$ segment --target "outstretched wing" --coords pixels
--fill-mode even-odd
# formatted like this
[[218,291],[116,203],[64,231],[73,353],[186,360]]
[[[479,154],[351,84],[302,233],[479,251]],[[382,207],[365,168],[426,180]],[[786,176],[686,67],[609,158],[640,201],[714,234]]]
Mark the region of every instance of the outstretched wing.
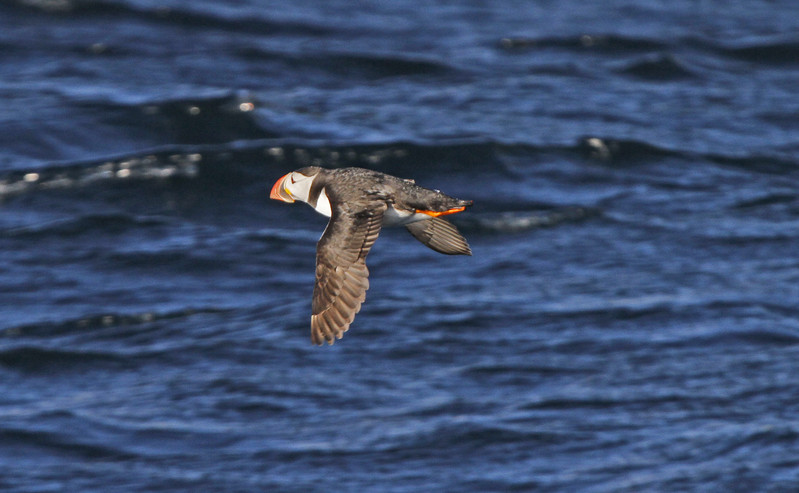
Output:
[[375,201],[362,210],[352,211],[345,206],[334,206],[329,223],[317,245],[316,272],[316,281],[313,294],[311,325],[311,336],[313,344],[322,345],[325,341],[330,344],[341,338],[348,329],[365,298],[365,293],[369,286],[368,275],[365,259],[379,234],[386,206],[385,202]]
[[430,248],[438,252],[451,255],[473,255],[467,242],[459,232],[456,227],[444,219],[437,217],[432,218],[407,224],[406,229],[419,241]]

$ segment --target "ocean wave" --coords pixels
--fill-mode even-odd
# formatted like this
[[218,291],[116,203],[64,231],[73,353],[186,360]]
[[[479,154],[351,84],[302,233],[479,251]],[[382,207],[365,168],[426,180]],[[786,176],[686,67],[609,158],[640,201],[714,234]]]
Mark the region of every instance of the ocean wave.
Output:
[[678,150],[672,150],[651,143],[633,140],[598,136],[585,136],[578,140],[576,149],[585,157],[598,161],[616,164],[630,164],[675,156],[689,157],[691,153],[685,153]]
[[192,317],[225,314],[232,309],[206,307],[161,312],[151,311],[135,313],[113,312],[87,315],[72,319],[39,321],[0,329],[0,367],[31,374],[45,374],[88,371],[95,372],[101,369],[122,371],[147,365],[163,365],[183,360],[187,351],[201,350],[218,343],[209,343],[206,337],[199,335],[195,338],[185,338],[186,324],[191,324]]
[[149,23],[168,24],[183,28],[195,28],[202,31],[213,30],[262,34],[267,33],[275,35],[299,35],[317,37],[331,36],[337,28],[316,23],[304,22],[288,19],[273,20],[263,16],[264,9],[236,9],[237,15],[230,15],[231,9],[203,10],[203,5],[184,4],[179,6],[154,6],[138,5],[132,2],[117,2],[102,0],[13,0],[5,3],[7,8],[13,8],[22,12],[29,11],[55,15],[78,17],[83,19],[96,17],[107,23],[120,19],[137,19]]
[[401,53],[387,52],[352,52],[296,53],[272,50],[259,46],[248,46],[237,49],[238,55],[247,61],[263,63],[277,62],[295,69],[300,66],[313,71],[322,71],[332,74],[370,79],[378,79],[390,77],[417,76],[435,76],[455,73],[456,69],[444,61]]
[[799,41],[795,40],[759,40],[736,46],[722,46],[718,48],[722,54],[732,58],[752,63],[771,65],[794,65],[799,63]]
[[763,346],[788,347],[799,344],[799,331],[793,331],[777,329],[750,329],[748,330],[721,331],[710,334],[697,337],[689,341],[684,341],[686,345],[690,344],[704,347],[716,345],[726,347],[731,346],[742,345],[748,347]]
[[799,201],[799,193],[768,193],[768,192],[758,197],[739,201],[732,206],[734,209],[750,209],[771,206],[775,205],[792,204]]
[[600,215],[599,211],[591,208],[576,206],[570,206],[544,211],[513,211],[494,213],[473,214],[467,217],[457,219],[457,224],[465,229],[489,232],[516,233],[546,227],[551,227],[566,223],[576,223]]
[[62,432],[28,429],[22,429],[0,426],[0,438],[5,446],[14,446],[19,450],[24,450],[32,448],[42,449],[62,456],[73,457],[82,460],[128,460],[135,459],[135,455],[124,452],[114,447],[105,444],[91,443],[86,443],[85,437],[81,438],[72,428],[66,426]]
[[718,165],[735,167],[758,173],[771,174],[789,174],[799,172],[799,160],[759,154],[739,155],[728,155],[717,153],[700,153],[693,151],[681,149],[672,149],[648,142],[595,135],[582,137],[572,150],[578,151],[584,156],[593,160],[615,165],[637,164],[670,157],[686,160],[697,161],[707,161]]
[[55,370],[59,372],[74,370],[130,366],[127,358],[116,355],[110,352],[81,350],[77,349],[60,349],[23,346],[4,349],[0,349],[0,366],[28,373],[48,373]]
[[657,54],[640,59],[629,63],[619,70],[620,73],[631,75],[642,79],[660,81],[665,81],[690,77],[694,75],[690,69],[676,57],[671,54]]
[[42,237],[68,237],[101,232],[105,234],[120,234],[134,228],[147,228],[168,225],[168,220],[151,217],[142,217],[129,214],[117,213],[109,213],[107,214],[92,214],[28,226],[14,228],[1,233],[8,237],[23,239],[34,239]]
[[497,424],[487,425],[468,421],[451,425],[440,426],[426,432],[417,433],[410,437],[405,437],[393,446],[399,452],[409,452],[415,449],[429,450],[434,449],[438,450],[450,448],[473,450],[480,450],[486,447],[499,447],[504,444],[521,443],[531,446],[544,446],[556,444],[573,439],[575,434],[548,430],[544,428],[539,429],[526,427],[518,427],[504,426]]
[[109,183],[132,180],[162,180],[174,177],[195,177],[198,172],[198,163],[202,156],[198,153],[181,154],[162,151],[156,154],[149,154],[142,156],[133,156],[95,162],[38,167],[30,170],[15,170],[0,177],[0,200],[7,199],[25,193],[79,188],[89,186],[97,186],[102,183]]
[[[659,53],[673,53],[685,50],[696,50],[750,63],[769,65],[794,65],[799,62],[799,41],[793,38],[775,37],[751,38],[733,45],[695,36],[687,36],[667,41],[633,36],[592,34],[584,34],[576,36],[556,37],[503,37],[498,44],[499,48],[508,52],[520,52],[544,49],[558,49],[584,51],[594,51],[613,56],[636,54],[645,54],[660,59]],[[668,74],[689,72],[680,64],[667,63]],[[658,70],[662,68],[663,59],[654,67]]]
[[79,106],[101,113],[104,120],[113,125],[126,128],[138,135],[140,140],[166,145],[205,144],[226,143],[235,141],[274,138],[282,135],[260,118],[257,109],[261,104],[253,95],[244,91],[234,92],[212,93],[190,97],[155,100],[120,101],[112,98],[78,99]]
[[139,313],[104,313],[87,315],[78,318],[56,321],[39,322],[0,329],[0,338],[4,338],[8,341],[13,341],[21,339],[47,339],[68,334],[84,333],[102,329],[125,327],[132,327],[151,324],[159,321],[183,319],[201,314],[212,314],[227,313],[229,309],[206,307],[204,308],[190,308],[179,310],[160,312],[151,311]]
[[720,165],[728,166],[745,169],[752,172],[764,174],[785,175],[799,173],[799,161],[791,158],[784,158],[776,156],[753,155],[743,156],[729,156],[717,154],[706,155],[706,158]]
[[463,369],[462,374],[469,377],[496,376],[519,375],[539,377],[545,377],[558,375],[583,374],[588,373],[585,369],[563,366],[556,366],[532,365],[527,363],[515,364],[496,363],[494,364],[475,364]]
[[203,187],[213,187],[216,192],[227,190],[240,192],[242,187],[256,183],[262,188],[269,186],[281,172],[311,165],[334,167],[353,166],[372,168],[395,174],[417,174],[430,168],[420,168],[419,162],[439,162],[436,172],[445,174],[449,168],[467,171],[460,166],[460,161],[480,159],[485,167],[492,167],[494,151],[491,146],[471,145],[457,145],[445,148],[404,144],[335,146],[294,144],[267,139],[237,145],[176,146],[166,149],[156,149],[143,154],[110,158],[98,161],[58,164],[26,170],[14,170],[0,175],[0,199],[13,197],[25,193],[77,188],[88,186],[101,187],[129,181],[162,181],[173,178],[191,179]]
[[[703,154],[658,146],[647,142],[586,135],[571,146],[540,146],[491,142],[457,142],[433,145],[425,143],[393,142],[374,144],[329,145],[318,141],[290,141],[272,138],[202,145],[182,145],[155,149],[138,154],[85,162],[60,163],[29,169],[16,169],[0,174],[0,200],[34,192],[40,193],[89,187],[112,190],[119,182],[175,186],[175,192],[190,194],[199,197],[212,191],[217,195],[229,194],[241,196],[247,189],[260,190],[270,187],[274,180],[286,171],[312,165],[328,167],[363,167],[405,177],[412,177],[420,182],[447,177],[490,176],[492,180],[518,180],[520,172],[526,174],[519,163],[529,166],[542,159],[571,161],[577,165],[571,172],[581,173],[580,162],[584,160],[609,166],[634,166],[668,158],[694,162],[700,160],[719,166],[741,168],[755,173],[776,174],[791,174],[799,171],[799,164],[794,160],[770,156],[727,156],[716,154]],[[503,212],[478,219],[475,227],[513,231],[583,219],[597,215],[598,210],[578,205],[563,207],[551,214],[534,211],[511,211],[496,208],[509,205],[496,202],[488,212]],[[94,194],[81,195],[82,200],[93,200]]]
[[583,34],[578,36],[568,37],[543,37],[539,38],[519,37],[507,37],[500,40],[499,47],[505,50],[524,50],[548,48],[578,49],[583,50],[590,49],[610,53],[646,52],[666,50],[670,47],[667,43],[647,38],[622,36],[613,34],[607,35]]
[[[569,396],[565,395],[548,397],[524,404],[520,408],[524,410],[551,410],[570,411],[591,409],[595,410],[612,408],[637,409],[651,409],[659,405],[684,402],[689,400],[695,403],[700,399],[690,394],[669,393],[638,397],[625,395],[616,398],[607,395],[599,396]],[[707,406],[725,404],[726,400],[710,397],[702,399]]]
[[610,323],[619,321],[640,319],[665,315],[674,316],[682,310],[691,309],[700,309],[711,305],[717,301],[713,298],[705,299],[699,297],[693,292],[686,291],[682,293],[668,294],[644,294],[625,297],[604,298],[588,297],[578,297],[542,304],[539,309],[539,313],[550,318],[584,318],[598,322],[605,322]]

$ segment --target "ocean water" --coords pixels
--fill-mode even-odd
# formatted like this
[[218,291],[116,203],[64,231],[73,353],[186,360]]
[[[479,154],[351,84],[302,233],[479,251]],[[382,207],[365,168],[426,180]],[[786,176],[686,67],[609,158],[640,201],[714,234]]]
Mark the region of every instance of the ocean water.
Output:
[[[0,3],[0,489],[4,492],[364,492],[550,492],[799,492],[799,4],[792,1],[541,1],[381,2],[236,0],[19,0]],[[333,346],[313,347],[308,330],[316,243],[327,221],[308,207],[268,200],[269,187],[284,173],[306,165],[359,166],[391,173],[476,203],[452,219],[472,244],[473,257],[449,257],[427,250],[403,230],[384,229],[368,259],[372,288],[350,331]]]

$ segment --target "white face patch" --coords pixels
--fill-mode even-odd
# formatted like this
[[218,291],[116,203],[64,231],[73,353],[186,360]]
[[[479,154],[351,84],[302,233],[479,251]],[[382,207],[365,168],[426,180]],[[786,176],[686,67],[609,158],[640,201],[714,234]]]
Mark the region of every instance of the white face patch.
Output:
[[316,205],[315,210],[321,214],[325,216],[330,217],[332,213],[332,210],[329,198],[327,197],[325,189],[323,188],[320,193]]
[[310,191],[311,185],[315,176],[309,177],[297,172],[291,172],[286,178],[284,184],[286,191],[296,200],[302,201],[307,203]]

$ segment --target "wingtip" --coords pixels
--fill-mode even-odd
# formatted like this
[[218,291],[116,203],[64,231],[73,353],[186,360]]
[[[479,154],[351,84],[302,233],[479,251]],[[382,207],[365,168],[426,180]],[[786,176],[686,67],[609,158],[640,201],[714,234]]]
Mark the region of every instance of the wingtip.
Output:
[[348,331],[352,320],[341,325],[337,325],[334,320],[327,318],[332,315],[328,312],[326,317],[321,314],[311,315],[311,340],[314,345],[319,346],[324,346],[325,342],[329,345],[333,345],[335,341],[343,338],[344,333]]

